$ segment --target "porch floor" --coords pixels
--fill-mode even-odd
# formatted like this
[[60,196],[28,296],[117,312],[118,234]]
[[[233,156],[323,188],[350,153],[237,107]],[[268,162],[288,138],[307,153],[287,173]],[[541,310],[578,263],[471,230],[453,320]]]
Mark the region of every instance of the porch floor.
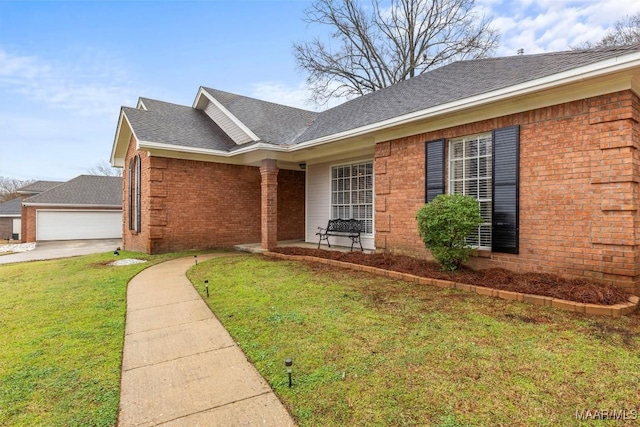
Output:
[[[279,241],[277,245],[280,247],[297,247],[315,249],[318,247],[317,243],[306,242],[302,240],[290,240],[286,241]],[[261,247],[261,242],[257,243],[253,243],[236,245],[233,247],[238,251],[254,253],[261,253],[267,251]],[[333,245],[329,248],[326,244],[320,246],[320,249],[347,252],[351,250],[350,246],[339,246]],[[373,251],[365,249],[364,252],[369,253]],[[354,246],[354,252],[356,249]]]

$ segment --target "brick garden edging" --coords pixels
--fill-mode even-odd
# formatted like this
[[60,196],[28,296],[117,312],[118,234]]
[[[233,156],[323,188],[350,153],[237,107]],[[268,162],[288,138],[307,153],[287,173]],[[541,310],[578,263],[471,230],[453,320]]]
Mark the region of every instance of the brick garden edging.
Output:
[[438,279],[421,277],[410,274],[340,261],[309,256],[289,255],[269,251],[262,254],[270,257],[290,260],[314,262],[358,271],[362,271],[399,280],[416,283],[423,285],[430,285],[442,288],[455,289],[503,299],[511,300],[555,308],[574,312],[615,317],[620,317],[634,312],[637,308],[640,298],[636,296],[630,296],[629,302],[612,305],[602,305],[576,302],[544,296],[501,290]]

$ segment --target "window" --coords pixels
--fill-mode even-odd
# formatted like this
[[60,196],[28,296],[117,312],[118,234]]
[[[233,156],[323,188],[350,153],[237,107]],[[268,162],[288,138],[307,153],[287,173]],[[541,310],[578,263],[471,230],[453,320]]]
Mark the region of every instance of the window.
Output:
[[331,184],[331,219],[356,219],[364,221],[364,233],[370,234],[373,233],[373,161],[332,167]]
[[134,230],[138,233],[141,229],[141,167],[140,156],[138,155],[133,158],[129,161],[128,178],[129,182],[128,191],[128,196],[129,230]]
[[477,232],[468,237],[468,243],[475,247],[483,249],[491,249],[492,238],[491,234],[492,224],[492,133],[471,136],[449,140],[449,194],[461,194],[472,196],[478,200],[483,221]]

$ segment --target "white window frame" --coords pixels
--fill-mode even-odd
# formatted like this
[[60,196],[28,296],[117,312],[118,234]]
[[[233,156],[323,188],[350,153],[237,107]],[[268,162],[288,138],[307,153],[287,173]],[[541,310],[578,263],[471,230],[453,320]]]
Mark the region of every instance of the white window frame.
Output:
[[[330,165],[329,175],[330,185],[329,192],[330,196],[329,211],[330,219],[361,219],[365,221],[365,230],[361,236],[372,237],[375,233],[375,176],[373,159],[352,162]],[[370,176],[371,188],[358,189],[354,189],[350,186],[354,179],[359,181],[361,177],[366,184],[366,178]],[[364,166],[366,170],[366,165],[370,165],[370,174],[366,172],[363,176],[353,176],[354,167]],[[351,175],[334,178],[334,170],[348,167]],[[365,192],[363,203],[353,203],[353,197],[355,192]],[[336,188],[340,179],[345,180],[349,178],[349,188]],[[341,207],[349,213],[342,216],[334,215],[334,207]],[[358,214],[354,216],[354,207],[365,210],[364,215]],[[346,194],[348,194],[349,203],[344,202]],[[334,203],[341,193],[343,197],[342,200],[338,200]],[[370,191],[370,197],[367,199],[366,191]],[[356,197],[364,196],[360,193]],[[334,181],[337,183],[334,188]]]
[[[491,250],[492,206],[492,134],[489,132],[450,139],[448,143],[449,148],[448,165],[448,190],[449,194],[461,194],[470,195],[478,200],[484,222],[479,226],[477,232],[471,235],[467,240],[472,247],[483,250]],[[473,150],[474,142],[479,149]],[[483,150],[479,148],[481,144],[485,144]],[[475,166],[475,174],[470,170]],[[480,166],[484,164],[484,172]],[[457,145],[462,149],[456,149]]]

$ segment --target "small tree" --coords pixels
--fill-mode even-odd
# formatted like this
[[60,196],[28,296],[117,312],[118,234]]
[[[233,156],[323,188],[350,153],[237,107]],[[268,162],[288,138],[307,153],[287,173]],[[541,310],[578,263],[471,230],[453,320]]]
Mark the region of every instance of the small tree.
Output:
[[456,271],[468,258],[472,250],[466,242],[466,237],[475,231],[483,221],[480,212],[479,204],[474,197],[462,195],[443,194],[438,196],[431,202],[424,205],[417,213],[417,217],[419,233],[425,245],[431,252],[443,271]]

